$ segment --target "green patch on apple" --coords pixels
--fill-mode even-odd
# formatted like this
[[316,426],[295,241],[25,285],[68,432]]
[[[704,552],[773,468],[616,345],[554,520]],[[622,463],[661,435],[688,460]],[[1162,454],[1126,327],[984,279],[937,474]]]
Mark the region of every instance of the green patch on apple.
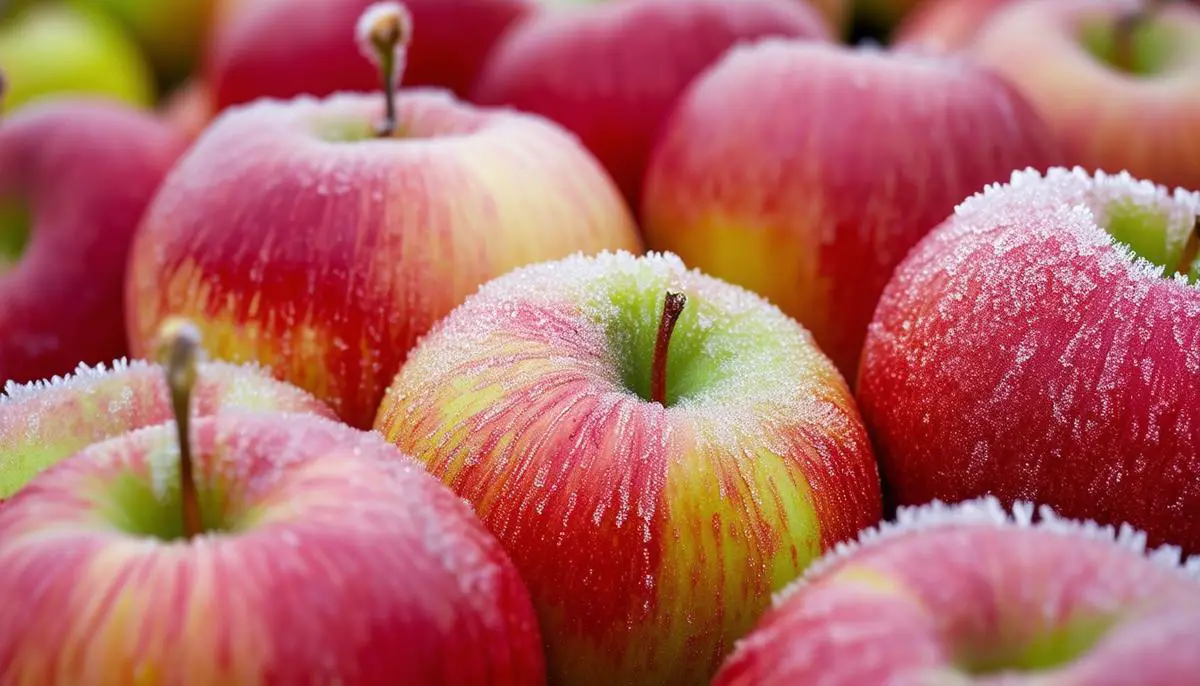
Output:
[[[189,537],[185,531],[179,474],[179,455],[177,446],[167,443],[159,446],[159,452],[149,457],[152,473],[142,474],[127,471],[115,477],[96,492],[97,508],[102,517],[122,532],[135,536],[143,536],[167,542],[185,540]],[[234,533],[238,528],[248,524],[226,516],[226,500],[216,483],[208,482],[195,492],[202,518],[201,533]]]
[[[1083,23],[1080,28],[1079,39],[1090,53],[1108,65],[1136,76],[1147,76],[1161,73],[1169,66],[1183,45],[1172,25],[1162,21],[1153,21],[1151,17],[1131,17],[1127,35],[1122,36],[1121,20],[1114,22],[1110,17],[1102,16]],[[1122,40],[1128,40],[1127,49],[1121,45]]]
[[960,661],[961,669],[973,676],[981,677],[1019,672],[1031,673],[1055,670],[1071,664],[1089,652],[1101,639],[1115,623],[1115,619],[1110,617],[1089,616],[1076,618],[1059,626],[1044,627],[1040,630],[1026,636],[1024,640],[1014,645],[993,644],[985,651],[964,656]]
[[1156,207],[1125,200],[1112,202],[1105,208],[1106,218],[1105,229],[1113,239],[1129,248],[1132,252],[1156,266],[1163,268],[1165,275],[1183,274],[1194,284],[1200,276],[1200,257],[1197,253],[1197,243],[1200,239],[1200,222],[1195,223],[1187,233],[1180,230],[1187,228]]
[[15,264],[23,254],[29,238],[31,227],[31,215],[26,204],[21,202],[10,200],[0,200],[0,274],[2,274]]

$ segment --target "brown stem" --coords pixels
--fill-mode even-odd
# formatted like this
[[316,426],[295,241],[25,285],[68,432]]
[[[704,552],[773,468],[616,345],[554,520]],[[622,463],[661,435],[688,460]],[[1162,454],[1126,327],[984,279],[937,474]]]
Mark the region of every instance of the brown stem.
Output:
[[1190,277],[1192,269],[1200,255],[1200,214],[1195,219],[1192,230],[1184,247],[1181,257],[1175,272],[1183,274]]
[[396,93],[405,67],[407,49],[412,33],[411,16],[405,6],[397,2],[381,2],[369,7],[361,14],[356,31],[360,49],[379,68],[385,100],[385,112],[383,120],[376,125],[376,136],[383,138],[393,137],[397,129]]
[[657,335],[651,369],[651,379],[650,400],[666,406],[666,377],[668,354],[671,337],[676,324],[686,304],[687,298],[683,293],[668,291],[665,298]]
[[179,448],[180,493],[182,512],[184,537],[190,539],[204,531],[201,509],[195,481],[190,435],[190,422],[191,400],[198,373],[198,361],[201,354],[201,333],[192,323],[181,319],[170,319],[163,324],[159,331],[160,359],[164,367],[176,425]]
[[1162,6],[1166,4],[1168,0],[1144,0],[1136,7],[1117,18],[1114,28],[1113,62],[1125,72],[1134,72],[1134,34],[1144,23],[1152,18]]

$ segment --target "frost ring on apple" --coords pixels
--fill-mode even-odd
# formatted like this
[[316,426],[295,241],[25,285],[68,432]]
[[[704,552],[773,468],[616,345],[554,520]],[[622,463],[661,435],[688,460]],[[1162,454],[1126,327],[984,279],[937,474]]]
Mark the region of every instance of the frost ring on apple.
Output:
[[842,686],[869,684],[919,684],[923,686],[967,686],[971,684],[1069,683],[1078,686],[1125,684],[1181,685],[1193,683],[1200,666],[1200,653],[1184,648],[1200,641],[1200,558],[1183,559],[1177,546],[1146,550],[1147,535],[1125,524],[1117,527],[1064,519],[1047,507],[1020,501],[1009,511],[991,496],[950,505],[937,501],[915,508],[900,508],[897,520],[864,531],[855,542],[838,546],[780,594],[752,632],[739,643],[713,682],[714,686],[771,686],[806,683]]
[[1200,192],[1162,187],[1130,176],[1054,168],[1043,174],[1030,170],[1013,173],[1010,183],[993,185],[966,201],[906,257],[894,274],[878,306],[864,348],[856,395],[877,449],[884,478],[899,505],[917,505],[937,498],[951,503],[991,493],[1007,503],[1022,499],[1049,505],[1064,516],[1110,523],[1126,522],[1147,533],[1152,544],[1174,543],[1190,554],[1200,552],[1200,270]]
[[[132,430],[170,421],[173,416],[161,365],[121,358],[108,365],[79,365],[72,374],[24,384],[8,382],[0,395],[0,502],[13,495],[36,474],[89,445]],[[256,364],[237,365],[221,362],[202,362],[194,393],[194,415],[207,416],[237,409],[309,413],[334,419],[333,411],[306,391],[274,379]]]
[[769,604],[770,594],[795,577],[813,558],[882,517],[880,484],[867,437],[847,385],[804,328],[758,295],[690,269],[671,254],[604,253],[595,257],[578,256],[516,270],[485,285],[425,337],[392,383],[376,420],[376,428],[469,501],[516,562],[539,610],[553,684],[705,684],[731,646]]

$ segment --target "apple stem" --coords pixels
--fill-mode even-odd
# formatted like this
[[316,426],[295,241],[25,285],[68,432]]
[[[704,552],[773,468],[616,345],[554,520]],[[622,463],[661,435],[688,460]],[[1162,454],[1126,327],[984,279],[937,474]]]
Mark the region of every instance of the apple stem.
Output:
[[190,436],[190,424],[191,400],[198,373],[198,361],[201,354],[201,336],[199,330],[190,322],[180,319],[170,319],[162,325],[159,335],[160,347],[160,358],[164,367],[176,425],[179,448],[180,493],[184,536],[190,540],[204,531],[198,494],[195,481]]
[[666,375],[669,346],[674,328],[687,302],[686,296],[679,292],[667,291],[664,302],[658,330],[651,370],[651,377],[650,400],[666,406]]
[[1194,265],[1200,255],[1200,214],[1195,219],[1192,230],[1184,247],[1181,258],[1175,271],[1190,277]]
[[382,2],[369,6],[360,16],[356,30],[356,35],[359,46],[364,55],[380,69],[385,100],[385,117],[376,127],[377,137],[386,138],[394,135],[398,126],[396,107],[396,93],[405,68],[407,49],[412,33],[411,15],[405,6],[397,2]]
[[1123,14],[1116,20],[1114,40],[1114,62],[1118,67],[1127,72],[1134,72],[1134,53],[1133,38],[1134,34],[1143,23],[1150,19],[1165,2],[1164,0],[1143,0],[1137,7]]

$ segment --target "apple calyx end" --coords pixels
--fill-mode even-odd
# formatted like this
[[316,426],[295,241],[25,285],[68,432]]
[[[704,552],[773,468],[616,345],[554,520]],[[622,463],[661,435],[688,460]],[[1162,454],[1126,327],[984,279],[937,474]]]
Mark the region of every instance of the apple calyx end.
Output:
[[198,365],[203,353],[201,332],[193,323],[185,319],[174,317],[163,322],[158,331],[158,357],[165,370],[166,381],[175,421],[179,446],[179,465],[180,495],[184,537],[190,539],[202,533],[204,529],[194,475],[190,436],[190,423],[191,401],[198,374]]
[[666,375],[668,354],[671,337],[676,324],[686,305],[687,297],[681,292],[667,290],[665,297],[659,325],[651,368],[650,400],[666,407]]
[[376,134],[382,138],[392,137],[397,127],[395,100],[398,87],[403,75],[407,50],[412,34],[412,18],[408,9],[398,1],[390,0],[376,3],[366,8],[360,16],[356,28],[356,40],[363,55],[379,69],[385,98],[385,114],[383,120],[376,125]]

